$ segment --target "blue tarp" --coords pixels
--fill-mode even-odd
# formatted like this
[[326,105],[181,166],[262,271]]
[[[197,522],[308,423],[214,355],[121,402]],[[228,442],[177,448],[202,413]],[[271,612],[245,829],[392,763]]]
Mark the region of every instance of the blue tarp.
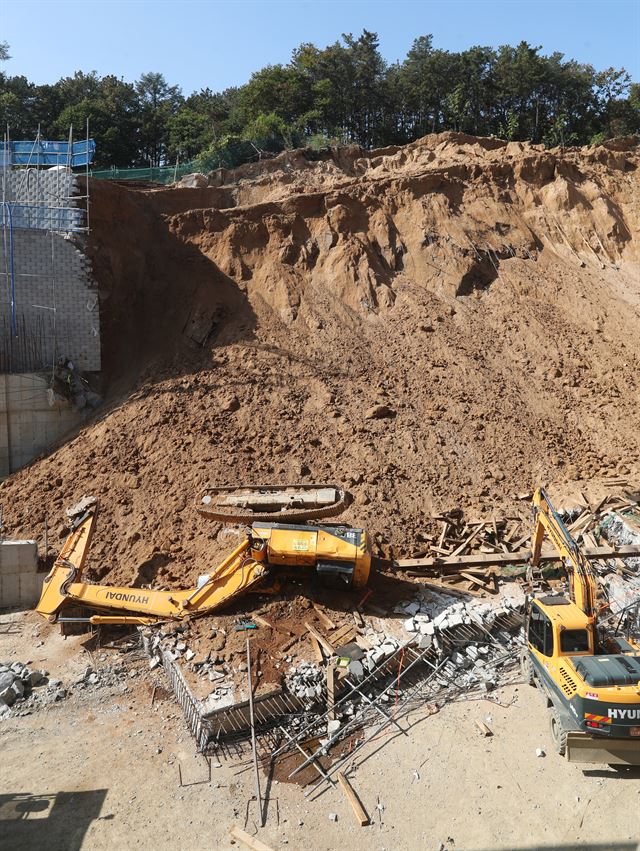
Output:
[[40,166],[65,166],[78,167],[92,163],[95,152],[95,140],[90,139],[70,144],[64,141],[17,141],[9,142],[9,149],[7,153],[6,142],[0,142],[0,165],[11,166],[19,165]]

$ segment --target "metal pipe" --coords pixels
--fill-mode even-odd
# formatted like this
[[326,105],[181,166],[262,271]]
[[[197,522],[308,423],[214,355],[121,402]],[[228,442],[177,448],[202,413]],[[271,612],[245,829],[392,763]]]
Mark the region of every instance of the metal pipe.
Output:
[[260,827],[264,826],[264,816],[263,812],[260,785],[259,769],[258,765],[256,736],[254,718],[254,707],[251,670],[250,639],[246,638],[247,670],[249,694],[249,702],[252,746],[252,754],[255,776],[256,793],[260,817]]

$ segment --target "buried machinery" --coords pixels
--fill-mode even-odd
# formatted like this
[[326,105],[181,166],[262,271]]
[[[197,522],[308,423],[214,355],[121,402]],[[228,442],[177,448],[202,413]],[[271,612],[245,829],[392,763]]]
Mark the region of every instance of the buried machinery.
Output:
[[[288,577],[299,578],[310,573],[319,584],[342,589],[359,588],[367,584],[371,566],[370,540],[364,530],[341,525],[314,526],[270,522],[265,519],[264,502],[260,500],[260,519],[247,528],[245,539],[208,575],[202,577],[195,588],[177,591],[162,591],[149,589],[104,586],[82,582],[82,573],[93,534],[97,512],[96,499],[86,498],[67,513],[72,517],[71,531],[51,571],[44,580],[43,589],[36,611],[53,622],[82,621],[94,624],[125,624],[144,625],[164,620],[203,615],[218,609],[250,590],[277,589],[279,580]],[[287,517],[292,500],[290,489],[281,503],[273,496],[270,505],[278,518]],[[68,616],[71,608],[88,610],[81,616]],[[324,516],[325,504],[315,508]],[[314,508],[309,505],[305,510],[308,516]],[[328,490],[315,486],[317,492]]]

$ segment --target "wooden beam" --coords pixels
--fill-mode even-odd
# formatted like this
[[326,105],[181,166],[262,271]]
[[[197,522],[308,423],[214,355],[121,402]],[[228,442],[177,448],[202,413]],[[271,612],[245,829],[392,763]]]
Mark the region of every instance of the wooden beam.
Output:
[[[465,556],[459,556],[454,559],[437,559],[433,558],[417,559],[402,559],[392,562],[393,566],[398,569],[457,567],[464,569],[471,566],[495,566],[507,564],[525,564],[531,559],[531,550],[525,550],[520,552],[505,554],[473,554]],[[591,560],[640,556],[640,545],[625,545],[614,548],[605,546],[584,548],[583,552],[587,558]],[[561,557],[555,552],[544,550],[541,556],[541,562],[559,561]]]
[[490,593],[494,593],[494,589],[493,584],[490,585],[481,579],[469,573],[462,571],[460,571],[459,575]]
[[451,557],[457,556],[463,552],[470,543],[485,527],[485,523],[481,522],[478,526],[451,554]]
[[312,634],[309,637],[316,660],[319,664],[324,664],[324,657],[321,646],[318,640]]
[[337,773],[338,780],[360,826],[362,827],[369,824],[369,818],[353,788],[345,776],[341,771]]
[[231,837],[236,840],[243,843],[245,846],[253,851],[274,851],[271,847],[262,842],[256,838],[251,836],[237,826],[231,828],[230,833]]
[[311,625],[307,622],[305,622],[305,626],[308,631],[319,643],[324,650],[331,656],[335,654],[335,650],[331,643],[323,636]]
[[328,615],[326,615],[315,603],[311,603],[313,608],[322,622],[325,628],[330,629],[334,629],[336,625],[335,624]]

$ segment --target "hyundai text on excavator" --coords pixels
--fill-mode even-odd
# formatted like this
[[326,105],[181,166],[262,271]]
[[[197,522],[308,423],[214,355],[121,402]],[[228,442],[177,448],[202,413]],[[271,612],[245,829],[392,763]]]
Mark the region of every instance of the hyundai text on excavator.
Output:
[[[164,591],[145,588],[103,586],[82,581],[82,573],[94,530],[98,506],[93,498],[85,498],[70,513],[72,520],[70,533],[44,584],[36,611],[52,622],[82,621],[94,624],[145,624],[206,614],[222,607],[249,591],[267,590],[284,577],[311,578],[319,584],[340,589],[359,588],[367,584],[371,566],[370,541],[364,530],[337,524],[321,526],[276,523],[263,519],[257,520],[247,527],[244,539],[210,574],[201,577],[195,588],[177,591]],[[318,490],[319,502],[306,493],[302,505],[308,517],[314,506],[325,517],[331,508],[326,499],[327,488]],[[256,516],[264,518],[265,491],[256,496],[256,506],[263,511]],[[269,497],[287,506],[296,505],[288,492],[284,497]],[[213,510],[205,503],[204,516],[213,517]],[[336,493],[335,505],[341,507],[340,494]],[[288,516],[284,507],[277,516]]]
[[532,567],[539,566],[543,538],[548,535],[562,560],[569,581],[569,597],[552,595],[530,600],[527,607],[525,626],[526,645],[521,656],[522,671],[527,682],[540,688],[546,697],[550,715],[551,734],[556,750],[571,762],[640,765],[640,645],[629,636],[625,637],[607,629],[600,617],[608,604],[600,603],[597,575],[571,535],[543,489],[537,489],[533,499],[535,526],[532,542]]

